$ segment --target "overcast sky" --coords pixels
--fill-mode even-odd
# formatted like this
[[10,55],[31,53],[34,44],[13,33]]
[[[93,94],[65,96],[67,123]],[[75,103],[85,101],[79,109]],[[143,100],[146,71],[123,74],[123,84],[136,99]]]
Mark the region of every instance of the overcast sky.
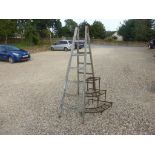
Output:
[[[106,29],[106,31],[117,31],[117,30],[121,24],[122,22],[123,24],[124,19],[97,19],[97,20],[101,21],[104,25]],[[85,20],[90,24],[92,24],[95,20],[96,19],[92,20],[94,19],[72,19],[79,24]],[[62,25],[64,26],[65,25],[64,20],[65,19],[60,20],[62,21]]]

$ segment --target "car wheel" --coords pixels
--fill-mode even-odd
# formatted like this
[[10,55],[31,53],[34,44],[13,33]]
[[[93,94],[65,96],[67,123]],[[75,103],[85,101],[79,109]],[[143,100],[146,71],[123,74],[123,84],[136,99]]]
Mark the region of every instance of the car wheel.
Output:
[[55,48],[51,47],[51,51],[54,51],[54,49]]
[[148,48],[151,49],[151,46],[149,44]]
[[66,48],[65,46],[64,51],[67,52],[68,50],[67,46]]
[[9,57],[9,63],[14,63],[14,61],[12,57]]
[[153,48],[152,45],[147,46],[150,48],[148,49],[152,49]]

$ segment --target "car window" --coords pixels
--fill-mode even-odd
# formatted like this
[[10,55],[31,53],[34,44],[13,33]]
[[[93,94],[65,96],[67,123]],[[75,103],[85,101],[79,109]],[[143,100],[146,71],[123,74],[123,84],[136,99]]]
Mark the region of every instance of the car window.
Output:
[[60,41],[59,44],[63,44],[63,41]]
[[66,41],[64,41],[64,44],[68,44],[68,42]]
[[67,41],[60,41],[60,44],[67,44]]
[[62,44],[62,41],[60,41],[57,43],[58,45]]

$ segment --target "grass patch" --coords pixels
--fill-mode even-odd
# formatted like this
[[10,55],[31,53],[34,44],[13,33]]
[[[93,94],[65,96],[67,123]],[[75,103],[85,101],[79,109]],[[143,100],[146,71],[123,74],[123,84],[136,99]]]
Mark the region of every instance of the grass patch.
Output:
[[92,39],[91,42],[95,44],[106,45],[114,45],[118,46],[116,45],[129,46],[142,46],[143,47],[148,45],[148,42],[133,41],[122,41],[108,40],[96,39]]
[[21,49],[27,50],[28,51],[32,53],[40,52],[42,51],[46,51],[50,50],[50,48],[51,44],[55,43],[57,41],[61,39],[58,38],[53,38],[51,42],[47,39],[41,40],[38,45],[35,45],[31,44],[28,42],[24,40],[9,41],[8,43],[9,45],[13,45]]

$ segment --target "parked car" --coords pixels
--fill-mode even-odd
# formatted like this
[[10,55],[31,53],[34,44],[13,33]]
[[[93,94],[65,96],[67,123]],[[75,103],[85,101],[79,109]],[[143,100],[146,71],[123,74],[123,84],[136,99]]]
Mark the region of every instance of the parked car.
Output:
[[148,47],[151,49],[155,48],[155,39],[154,39],[150,41],[149,42]]
[[62,40],[58,42],[53,45],[51,45],[51,49],[52,51],[57,50],[62,50],[66,51],[71,50],[72,45],[72,41],[70,40]]
[[30,56],[31,57],[29,52],[22,49],[20,49],[14,46],[8,45],[0,45],[0,60],[7,61],[9,61],[11,63],[17,62],[30,60]]
[[[62,40],[58,42],[53,45],[51,45],[51,49],[52,51],[57,50],[62,50],[67,51],[71,50],[72,42],[71,40]],[[77,49],[77,45],[79,41],[79,49],[83,48],[84,46],[84,41],[82,40],[78,41],[75,41],[75,47],[73,48]]]
[[76,50],[79,42],[79,49],[83,48],[84,46],[85,41],[83,40],[78,40],[80,41],[75,41],[75,48]]

